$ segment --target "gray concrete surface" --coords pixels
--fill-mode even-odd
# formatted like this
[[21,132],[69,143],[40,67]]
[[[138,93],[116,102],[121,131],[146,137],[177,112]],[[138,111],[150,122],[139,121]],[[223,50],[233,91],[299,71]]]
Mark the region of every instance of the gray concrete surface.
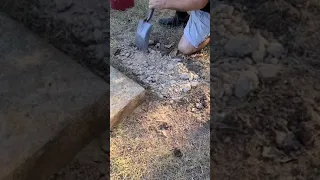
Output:
[[146,93],[145,89],[135,82],[127,77],[123,74],[117,70],[112,67],[110,67],[110,127],[112,128],[120,121],[129,115],[137,107],[142,103],[145,98],[145,93]]
[[18,23],[0,13],[0,180],[45,179],[50,175],[69,162],[74,156],[79,151],[95,137],[108,128],[108,110],[109,92],[108,85],[102,80],[89,71],[82,67],[74,61],[40,39]]

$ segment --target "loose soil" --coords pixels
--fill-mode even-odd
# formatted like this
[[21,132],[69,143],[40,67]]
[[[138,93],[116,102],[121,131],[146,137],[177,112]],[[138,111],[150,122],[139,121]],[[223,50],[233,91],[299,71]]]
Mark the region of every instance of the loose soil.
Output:
[[211,100],[212,104],[211,135],[211,171],[214,179],[259,179],[318,179],[320,174],[320,143],[320,108],[319,53],[318,46],[320,41],[317,30],[319,26],[319,4],[315,1],[271,0],[261,1],[234,0],[223,3],[217,1],[212,9],[213,45],[211,52]]
[[[109,10],[108,2],[100,0],[81,0],[67,1],[63,0],[47,1],[28,1],[17,2],[11,9],[10,4],[3,10],[64,52],[109,82],[107,70],[110,64],[130,77],[150,91],[147,101],[111,132],[111,151],[107,148],[109,137],[107,132],[89,145],[75,157],[73,161],[63,169],[52,176],[50,180],[75,179],[107,179],[110,172],[112,179],[209,179],[209,165],[210,161],[209,154],[209,111],[210,107],[209,92],[209,47],[192,56],[183,56],[178,53],[176,48],[179,40],[182,35],[183,28],[166,28],[158,25],[157,20],[162,17],[172,15],[173,11],[156,11],[152,21],[154,25],[151,37],[149,53],[145,54],[138,51],[134,46],[134,41],[137,24],[139,19],[143,19],[146,14],[148,4],[146,0],[135,1],[135,7],[124,12]],[[109,34],[109,11],[111,16],[110,49],[108,45]],[[111,153],[111,173],[109,169],[109,153]]]
[[[70,56],[84,66],[90,69],[97,75],[104,79],[109,83],[109,76],[108,72],[109,62],[109,45],[108,41],[109,37],[109,11],[108,2],[101,0],[78,0],[32,1],[27,0],[25,1],[13,1],[0,9],[6,12],[13,18],[22,23],[32,31],[52,44],[58,49]],[[80,152],[69,165],[49,178],[51,180],[70,180],[74,179],[79,180],[83,179],[88,180],[98,180],[109,179],[109,143],[109,133],[107,132],[95,140]]]

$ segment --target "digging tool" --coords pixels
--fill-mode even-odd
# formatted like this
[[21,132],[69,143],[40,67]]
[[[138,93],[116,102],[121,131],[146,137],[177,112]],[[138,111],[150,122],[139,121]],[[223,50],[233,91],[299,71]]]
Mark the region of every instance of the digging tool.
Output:
[[149,40],[150,34],[152,28],[152,24],[149,23],[149,22],[153,15],[154,9],[149,9],[148,14],[146,19],[142,20],[140,20],[138,26],[136,36],[136,47],[140,50],[146,52],[148,51]]

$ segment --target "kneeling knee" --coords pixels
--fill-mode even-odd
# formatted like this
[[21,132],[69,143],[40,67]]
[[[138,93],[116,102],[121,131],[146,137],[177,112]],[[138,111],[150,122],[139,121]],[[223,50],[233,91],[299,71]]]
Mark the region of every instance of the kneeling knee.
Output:
[[193,53],[193,48],[192,48],[189,46],[182,43],[179,43],[178,48],[178,49],[181,53],[185,55],[189,55]]

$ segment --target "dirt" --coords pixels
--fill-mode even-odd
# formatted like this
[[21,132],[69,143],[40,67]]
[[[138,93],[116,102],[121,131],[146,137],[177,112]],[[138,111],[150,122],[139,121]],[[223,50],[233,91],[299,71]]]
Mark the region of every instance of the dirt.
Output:
[[[95,73],[109,83],[109,76],[108,72],[109,64],[109,45],[108,41],[109,37],[109,11],[108,2],[101,0],[80,0],[66,1],[62,0],[48,1],[15,1],[14,5],[9,3],[6,7],[0,9],[4,11],[27,27],[32,31],[52,44],[58,49],[68,55],[81,64]],[[109,162],[109,133],[107,132],[95,140],[75,156],[74,160],[59,172],[56,173],[48,179],[55,180],[89,179],[96,180],[110,179]]]
[[95,0],[91,1],[87,0],[69,0],[65,1],[59,0],[51,1],[47,0],[37,1],[31,1],[26,0],[7,4],[2,10],[8,13],[13,18],[22,23],[31,30],[52,44],[58,49],[72,57],[81,64],[88,68],[108,82],[108,74],[109,50],[110,50],[108,41],[110,32],[109,27],[109,5],[106,1],[100,0]]
[[[73,161],[59,172],[55,173],[50,180],[71,179],[109,179],[108,174],[110,173],[112,179],[140,178],[151,179],[165,179],[169,177],[175,179],[209,179],[209,111],[210,107],[209,94],[209,48],[192,56],[183,56],[177,52],[177,45],[182,34],[183,28],[168,28],[159,26],[157,20],[162,17],[172,15],[173,11],[156,11],[152,20],[153,28],[150,45],[149,53],[143,54],[136,49],[133,44],[138,20],[144,18],[147,8],[147,1],[135,1],[135,7],[125,12],[109,11],[108,2],[100,0],[91,1],[85,0],[63,1],[59,0],[51,1],[25,1],[16,2],[13,7],[8,6],[3,9],[15,19],[19,21],[60,50],[67,54],[89,69],[109,82],[107,70],[110,64],[150,90],[150,98],[111,133],[111,152],[108,148],[108,133],[95,140],[76,156]],[[109,12],[111,16],[111,31],[109,37]],[[111,172],[109,168],[109,152],[111,156]],[[110,48],[108,43],[110,37]]]
[[209,145],[209,111],[210,107],[209,90],[209,76],[210,66],[209,47],[192,56],[184,56],[177,52],[177,45],[183,33],[183,27],[174,28],[162,27],[157,22],[159,18],[171,16],[174,12],[166,10],[162,11],[156,11],[151,21],[153,25],[148,53],[139,52],[134,45],[135,35],[138,20],[144,18],[147,11],[146,7],[147,1],[135,1],[135,7],[125,12],[111,11],[111,27],[110,38],[111,57],[110,61],[111,65],[117,68],[149,90],[150,96],[142,106],[115,128],[111,134],[110,147],[111,171],[110,175],[112,179],[209,179],[210,150]]
[[318,24],[319,6],[316,1],[257,1],[236,0],[225,2],[217,2],[212,9],[212,14],[214,47],[211,51],[211,100],[212,104],[211,135],[211,168],[212,176],[216,179],[253,179],[318,179],[320,174],[319,164],[320,152],[319,146],[320,139],[319,132],[320,128],[319,89],[320,88],[318,51],[317,46],[320,40],[316,35],[311,33]]
[[204,85],[193,88],[187,96],[175,102],[171,102],[161,99],[155,99],[152,96],[127,119],[115,129],[111,133],[111,171],[110,175],[112,179],[200,179],[209,179],[210,152],[209,143],[209,111],[210,107],[209,96],[209,87]]

